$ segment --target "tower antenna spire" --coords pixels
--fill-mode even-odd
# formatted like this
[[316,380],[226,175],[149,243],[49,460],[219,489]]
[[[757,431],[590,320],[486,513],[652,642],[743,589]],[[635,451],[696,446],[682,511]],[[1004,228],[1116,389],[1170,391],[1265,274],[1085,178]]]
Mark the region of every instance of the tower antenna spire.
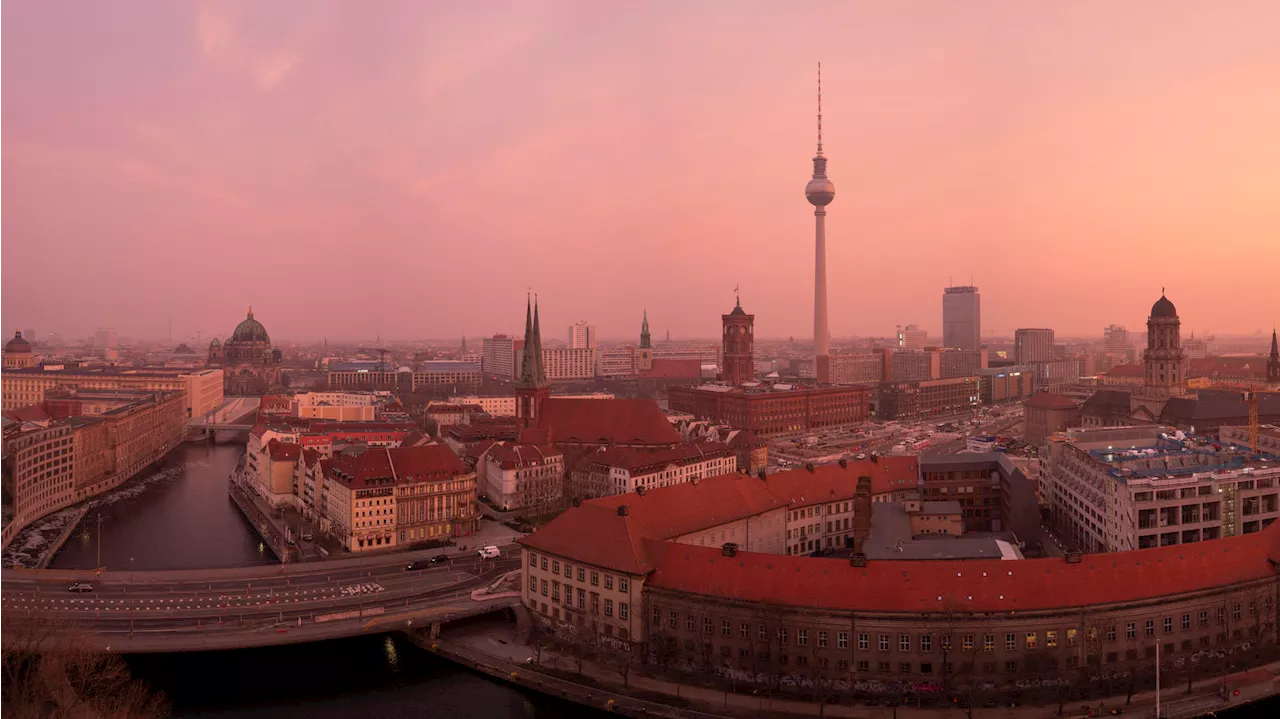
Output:
[[821,64],[819,60],[818,64],[817,85],[817,154],[822,155],[822,103],[821,80]]

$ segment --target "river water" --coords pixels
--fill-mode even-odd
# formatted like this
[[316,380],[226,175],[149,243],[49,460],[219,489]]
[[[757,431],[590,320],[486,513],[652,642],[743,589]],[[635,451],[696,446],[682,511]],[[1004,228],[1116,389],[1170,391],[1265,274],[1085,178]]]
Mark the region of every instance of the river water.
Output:
[[184,443],[143,475],[97,501],[49,566],[64,569],[84,569],[98,567],[98,515],[101,515],[101,563],[109,569],[166,569],[241,566],[278,561],[262,544],[227,494],[227,479],[245,450],[242,444],[214,445],[203,443]]

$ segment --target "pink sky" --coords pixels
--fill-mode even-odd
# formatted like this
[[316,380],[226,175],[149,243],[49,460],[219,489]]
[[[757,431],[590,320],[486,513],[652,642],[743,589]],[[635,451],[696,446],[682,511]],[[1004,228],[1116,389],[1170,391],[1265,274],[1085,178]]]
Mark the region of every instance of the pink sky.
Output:
[[814,148],[814,69],[823,61],[825,148],[837,194],[827,219],[831,330],[835,336],[891,333],[896,324],[914,323],[940,335],[942,287],[974,280],[983,294],[984,330],[1046,325],[1066,334],[1097,334],[1111,321],[1138,329],[1162,285],[1196,333],[1269,331],[1280,312],[1280,2],[727,2],[671,3],[437,3],[433,2],[5,3],[3,17],[3,323],[72,337],[109,324],[125,335],[163,337],[171,315],[175,337],[227,335],[250,305],[276,339],[477,336],[522,328],[525,287],[539,291],[548,333],[585,318],[606,337],[634,336],[646,307],[656,336],[715,336],[737,283],[761,335],[808,337],[812,330],[813,215],[802,194]]

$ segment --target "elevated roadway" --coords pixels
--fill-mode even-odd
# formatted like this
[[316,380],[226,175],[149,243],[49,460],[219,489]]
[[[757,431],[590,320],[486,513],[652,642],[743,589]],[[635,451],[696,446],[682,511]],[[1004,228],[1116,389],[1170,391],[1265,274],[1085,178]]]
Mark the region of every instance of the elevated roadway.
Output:
[[[52,631],[68,631],[95,650],[128,653],[193,651],[253,647],[313,641],[431,625],[511,607],[519,600],[513,597],[477,601],[471,594],[519,567],[518,552],[507,546],[501,559],[481,561],[474,553],[453,556],[451,561],[412,571],[404,569],[410,561],[439,554],[440,550],[290,565],[201,570],[137,571],[4,570],[0,604],[5,622],[30,620]],[[91,582],[92,592],[70,592],[72,582]]]

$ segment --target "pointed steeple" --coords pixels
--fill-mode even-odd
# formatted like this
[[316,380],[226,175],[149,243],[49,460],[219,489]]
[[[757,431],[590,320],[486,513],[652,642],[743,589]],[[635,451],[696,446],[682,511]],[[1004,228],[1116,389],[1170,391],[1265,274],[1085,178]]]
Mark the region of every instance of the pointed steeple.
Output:
[[649,324],[647,318],[647,308],[644,312],[640,337],[640,348],[646,349],[651,347],[650,333]]
[[1274,328],[1272,338],[1270,355],[1272,359],[1280,360],[1280,343],[1278,343],[1277,332]]
[[541,341],[540,325],[537,298],[535,294],[534,303],[534,311],[533,330],[534,342],[536,349],[534,356],[535,374],[536,387],[544,387],[548,384],[542,359],[543,353]]
[[1280,343],[1278,343],[1277,332],[1273,327],[1273,331],[1270,355],[1267,362],[1267,374],[1269,383],[1280,384]]
[[537,387],[536,370],[534,357],[540,354],[537,350],[533,319],[533,307],[531,297],[527,298],[526,321],[522,353],[522,364],[518,386],[532,388]]

